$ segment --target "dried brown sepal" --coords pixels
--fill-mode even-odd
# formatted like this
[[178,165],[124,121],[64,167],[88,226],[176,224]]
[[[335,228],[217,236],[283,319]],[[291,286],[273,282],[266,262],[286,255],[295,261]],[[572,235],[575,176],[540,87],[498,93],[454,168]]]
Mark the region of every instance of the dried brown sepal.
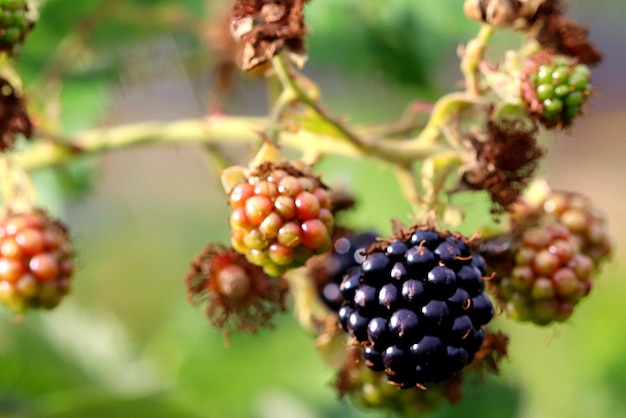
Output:
[[508,356],[508,347],[509,337],[504,333],[499,331],[494,333],[492,332],[486,331],[484,341],[480,349],[477,353],[472,363],[467,367],[467,371],[473,370],[486,371],[497,374],[500,370],[500,364],[502,360]]
[[274,278],[265,274],[261,268],[250,263],[241,255],[232,249],[218,244],[209,243],[201,253],[196,256],[185,278],[188,300],[195,305],[206,304],[205,314],[212,326],[223,330],[226,339],[232,331],[255,333],[261,327],[272,326],[271,320],[275,313],[286,310],[285,299],[288,289],[287,282],[281,278]]
[[394,231],[393,235],[387,240],[380,238],[375,243],[371,244],[365,252],[365,254],[369,255],[376,252],[384,252],[389,244],[396,241],[410,242],[412,236],[417,230],[432,231],[430,230],[437,232],[441,238],[453,237],[460,241],[462,241],[471,246],[471,239],[467,239],[464,235],[458,232],[454,232],[442,230],[438,230],[437,228],[427,225],[421,224],[417,224],[412,226],[398,229]]
[[596,65],[600,63],[602,59],[602,54],[589,42],[588,35],[588,29],[582,26],[577,22],[561,13],[557,8],[548,12],[538,23],[539,27],[535,36],[538,42],[543,46],[547,48],[551,48],[562,54],[576,57],[580,63],[591,65]]
[[311,167],[299,161],[284,161],[280,162],[264,162],[259,165],[249,174],[249,178],[253,178],[266,179],[277,170],[282,170],[288,175],[296,177],[309,177],[314,183],[314,187],[329,190],[328,186],[321,181],[321,176],[313,176],[311,172]]
[[21,134],[29,140],[33,134],[33,125],[28,115],[23,95],[14,88],[8,80],[0,77],[0,153],[12,149],[14,145],[16,135]]
[[538,145],[536,141],[537,127],[524,121],[509,120],[489,121],[487,125],[487,139],[483,142],[474,137],[469,139],[476,151],[476,164],[464,172],[462,179],[463,184],[473,190],[486,190],[490,195],[491,199],[495,205],[492,211],[508,210],[519,198],[520,194],[534,174],[544,152]]
[[582,63],[590,65],[598,64],[602,58],[602,54],[588,41],[588,30],[564,14],[564,7],[561,0],[465,0],[464,5],[465,14],[470,18],[497,27],[503,27],[524,32],[533,37],[544,47],[554,49],[559,53],[576,57]]
[[233,8],[231,24],[231,30],[235,37],[242,42],[243,48],[240,65],[243,70],[248,71],[268,61],[274,56],[284,50],[289,51],[300,56],[304,57],[306,52],[303,38],[306,33],[306,28],[304,22],[303,9],[305,0],[237,0]]

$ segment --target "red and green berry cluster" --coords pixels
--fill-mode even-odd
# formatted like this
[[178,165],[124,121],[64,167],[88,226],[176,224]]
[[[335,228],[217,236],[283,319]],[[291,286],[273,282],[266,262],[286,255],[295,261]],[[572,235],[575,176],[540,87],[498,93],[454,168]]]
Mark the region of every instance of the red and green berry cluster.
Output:
[[334,224],[329,191],[318,178],[312,175],[308,167],[295,163],[263,163],[249,176],[232,188],[229,200],[232,211],[230,216],[231,242],[234,249],[245,256],[251,263],[261,266],[268,275],[279,276],[289,269],[303,265],[312,256],[326,251],[330,244]]
[[473,360],[485,340],[483,326],[491,320],[494,314],[492,303],[483,291],[485,268],[482,257],[472,254],[464,238],[459,235],[442,232],[423,226],[401,232],[388,242],[382,242],[368,249],[368,254],[360,267],[345,276],[340,288],[345,301],[337,314],[342,327],[362,345],[365,364],[375,371],[384,371],[390,383],[405,388],[450,380]]
[[[563,321],[570,317],[576,304],[591,291],[592,277],[600,264],[610,253],[611,249],[604,214],[594,207],[589,199],[578,193],[558,191],[551,191],[534,204],[524,201],[509,213],[512,232],[507,242],[510,247],[491,255],[486,251],[485,256],[496,274],[495,278],[488,283],[505,311],[516,319],[543,325],[556,321]],[[497,237],[491,242],[499,242]]]
[[28,33],[32,28],[33,23],[30,19],[27,1],[23,0],[0,0],[0,50],[12,52],[16,45],[21,44]]
[[74,269],[73,252],[66,228],[58,221],[51,219],[42,209],[18,213],[8,211],[0,215],[0,301],[9,309],[16,312],[22,312],[30,308],[44,308],[49,309],[55,307],[69,290],[69,281]]
[[527,73],[525,83],[523,83],[523,97],[528,102],[531,112],[538,117],[543,124],[549,127],[570,125],[574,118],[580,114],[583,106],[592,92],[590,70],[585,64],[577,64],[575,60],[567,57],[553,57],[547,62],[533,63],[532,70]]
[[490,287],[503,308],[512,318],[522,321],[530,321],[540,325],[545,325],[555,321],[564,321],[570,317],[576,304],[589,293],[592,286],[591,276],[593,271],[593,264],[590,258],[576,251],[576,245],[566,227],[557,223],[546,226],[539,226],[528,229],[519,240],[515,240],[512,245],[513,262],[508,269],[496,271],[497,277],[490,283]]
[[589,198],[578,193],[573,192],[553,191],[545,200],[541,208],[541,215],[551,221],[564,225],[569,231],[578,251],[587,256],[597,265],[611,253],[611,243],[609,238],[605,214],[594,206]]

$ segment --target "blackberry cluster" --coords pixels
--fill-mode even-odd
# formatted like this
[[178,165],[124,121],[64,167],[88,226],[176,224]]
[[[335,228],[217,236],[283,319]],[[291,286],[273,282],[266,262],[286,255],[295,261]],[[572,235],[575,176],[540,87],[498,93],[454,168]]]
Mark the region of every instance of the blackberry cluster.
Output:
[[490,321],[494,314],[492,303],[483,291],[484,287],[483,276],[486,272],[482,256],[472,254],[462,236],[436,230],[428,227],[414,227],[394,236],[391,241],[372,246],[360,268],[346,275],[340,289],[345,300],[339,311],[339,320],[343,328],[364,346],[363,355],[367,366],[374,371],[384,371],[390,383],[405,388],[449,380],[471,362],[484,341],[484,331],[481,327]]
[[0,0],[0,50],[7,51],[11,53],[17,45],[21,43],[32,28],[34,22],[30,19],[28,5],[26,0]]
[[312,256],[326,251],[330,245],[334,222],[329,192],[319,179],[311,174],[307,166],[286,162],[277,164],[265,163],[260,166],[248,177],[233,188],[230,194],[229,202],[232,210],[230,218],[231,234],[231,243],[234,249],[245,256],[251,263],[261,266],[268,275],[279,276],[289,269],[303,265]]
[[512,318],[522,321],[530,321],[540,325],[546,325],[554,321],[563,321],[570,317],[576,304],[590,292],[592,286],[591,275],[593,271],[593,262],[589,257],[578,252],[576,243],[572,240],[570,231],[564,226],[559,224],[552,224],[531,228],[525,231],[520,239],[513,241],[511,251],[512,258],[509,263],[500,264],[505,268],[496,269],[496,277],[489,285],[502,307]]
[[66,229],[60,222],[52,219],[42,210],[16,213],[9,211],[0,214],[0,301],[9,309],[16,312],[22,312],[30,308],[41,308],[50,309],[56,306],[69,289],[69,281],[74,269],[73,252]]
[[377,235],[371,232],[357,233],[352,233],[348,232],[339,236],[339,238],[335,239],[329,251],[325,254],[319,257],[310,269],[313,276],[317,283],[319,297],[331,311],[337,312],[344,300],[340,291],[340,285],[345,274],[359,267],[365,258],[363,253],[370,245],[376,241]]
[[576,64],[575,60],[565,57],[556,57],[538,65],[533,66],[531,71],[526,74],[526,79],[523,85],[523,96],[529,104],[531,112],[535,114],[543,124],[549,127],[560,126],[569,126],[575,117],[579,115],[583,106],[592,92],[590,70],[585,64]]

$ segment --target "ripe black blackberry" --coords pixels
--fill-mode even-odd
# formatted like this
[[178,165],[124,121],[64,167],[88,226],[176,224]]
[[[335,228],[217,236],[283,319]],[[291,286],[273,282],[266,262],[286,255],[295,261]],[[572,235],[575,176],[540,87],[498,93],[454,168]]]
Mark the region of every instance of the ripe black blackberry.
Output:
[[360,266],[365,258],[362,252],[367,249],[370,245],[376,241],[377,235],[371,232],[356,233],[346,229],[340,228],[335,232],[338,236],[333,241],[330,250],[326,253],[315,258],[308,266],[310,276],[315,281],[319,297],[330,310],[337,312],[344,300],[341,295],[339,287],[345,274]]
[[429,227],[417,226],[395,235],[390,241],[377,243],[371,246],[361,267],[345,276],[340,288],[342,295],[346,300],[339,309],[339,319],[342,327],[364,346],[364,363],[374,371],[384,371],[390,383],[405,388],[449,380],[471,362],[484,341],[483,326],[490,321],[494,313],[491,301],[483,292],[484,285],[482,277],[486,269],[481,256],[471,254],[465,239],[461,235],[438,231]]

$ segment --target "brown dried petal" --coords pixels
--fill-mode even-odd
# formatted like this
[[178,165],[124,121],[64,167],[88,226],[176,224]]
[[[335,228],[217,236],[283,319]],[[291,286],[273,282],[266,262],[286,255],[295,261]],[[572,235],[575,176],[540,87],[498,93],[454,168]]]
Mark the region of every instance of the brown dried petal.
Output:
[[529,127],[515,121],[501,121],[497,123],[490,120],[488,124],[488,138],[484,143],[473,138],[472,142],[476,150],[476,166],[466,172],[463,177],[464,184],[475,190],[487,190],[493,202],[501,208],[507,209],[518,200],[521,193],[535,172],[539,160],[544,154],[542,149],[537,145],[535,137],[536,127]]
[[27,113],[25,103],[22,95],[17,92],[7,79],[0,78],[0,151],[4,151],[12,148],[14,144],[16,134],[21,134],[27,138],[31,137],[33,133],[33,125]]
[[238,0],[233,7],[231,26],[231,30],[234,36],[243,43],[243,50],[240,64],[242,69],[248,71],[268,61],[284,49],[299,55],[305,55],[303,36],[307,33],[304,24],[303,7],[306,0]]

